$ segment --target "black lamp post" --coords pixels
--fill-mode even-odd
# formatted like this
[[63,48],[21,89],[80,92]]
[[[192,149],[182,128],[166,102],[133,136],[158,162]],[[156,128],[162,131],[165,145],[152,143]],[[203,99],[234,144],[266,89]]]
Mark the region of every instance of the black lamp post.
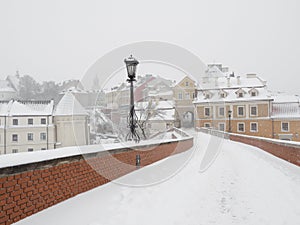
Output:
[[229,123],[229,127],[228,132],[231,132],[232,131],[231,127],[231,123],[232,111],[230,110],[228,110]]
[[136,131],[138,120],[138,119],[135,112],[134,105],[134,97],[133,86],[133,82],[137,80],[135,79],[136,75],[136,70],[137,66],[139,63],[131,54],[130,57],[126,58],[124,61],[126,65],[128,77],[127,81],[130,83],[130,104],[128,120],[128,125],[130,129],[129,133],[127,134],[126,139],[127,141],[132,140],[136,141],[134,142],[139,142],[140,140],[140,138],[137,132]]

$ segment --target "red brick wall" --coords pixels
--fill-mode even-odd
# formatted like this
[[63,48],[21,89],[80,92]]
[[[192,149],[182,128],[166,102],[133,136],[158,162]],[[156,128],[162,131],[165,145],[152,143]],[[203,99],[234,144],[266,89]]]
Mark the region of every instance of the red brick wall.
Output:
[[274,142],[267,140],[260,139],[249,137],[233,135],[230,135],[230,140],[240,142],[254,146],[263,149],[263,150],[283,159],[296,165],[300,166],[300,146],[290,144],[286,144],[277,142],[274,141]]
[[189,139],[181,142],[173,142],[159,145],[155,147],[144,147],[138,150],[126,149],[116,150],[83,156],[77,156],[54,160],[33,164],[0,169],[0,225],[8,225],[65,200],[78,194],[87,191],[104,184],[135,170],[135,158],[138,153],[141,157],[141,167],[145,166],[169,156],[190,149],[193,145],[193,139]]

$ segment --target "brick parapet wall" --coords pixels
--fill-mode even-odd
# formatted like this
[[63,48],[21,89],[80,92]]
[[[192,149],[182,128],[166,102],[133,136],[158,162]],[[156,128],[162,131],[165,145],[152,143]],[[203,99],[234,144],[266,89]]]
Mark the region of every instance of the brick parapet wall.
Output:
[[189,149],[193,146],[193,138],[166,143],[155,146],[144,146],[139,149],[121,149],[83,155],[74,156],[34,163],[4,168],[0,168],[0,225],[8,225],[56,204],[74,196],[109,182],[112,180],[136,170],[136,155],[139,154],[141,158],[141,167],[148,165],[174,154],[180,153]]
[[259,148],[273,155],[285,160],[298,166],[300,166],[300,142],[299,145],[293,145],[291,144],[278,142],[269,140],[243,136],[233,135],[229,135],[230,140],[239,142],[251,145]]
[[206,133],[223,138],[228,139],[257,147],[273,155],[285,160],[298,166],[300,166],[300,142],[296,142],[286,141],[275,139],[258,137],[232,133],[224,132],[212,129],[202,128],[196,128],[196,130],[202,132]]

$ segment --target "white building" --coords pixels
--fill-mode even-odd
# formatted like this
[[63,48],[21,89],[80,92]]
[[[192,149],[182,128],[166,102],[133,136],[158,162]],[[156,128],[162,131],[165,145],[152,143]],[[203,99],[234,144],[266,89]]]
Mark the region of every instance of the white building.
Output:
[[66,92],[56,107],[54,114],[54,121],[56,128],[56,140],[57,142],[56,147],[62,147],[80,145],[89,145],[88,113],[86,111],[76,98],[71,92]]
[[16,101],[12,100],[5,102],[1,102],[0,117],[0,154],[4,154],[22,152],[41,150],[52,149],[55,147],[55,128],[53,122],[53,109],[54,105],[53,101]]
[[54,101],[19,101],[13,100],[0,102],[0,154],[5,154],[21,152],[27,152],[52,149],[61,147],[81,145],[85,145],[89,144],[88,115],[73,94],[68,92],[63,97],[54,110]]
[[136,113],[138,118],[150,132],[151,133],[162,132],[174,127],[176,122],[176,111],[174,105],[174,101],[160,101],[157,99],[153,101],[152,100],[145,102],[137,102],[136,105]]
[[10,100],[17,97],[17,92],[12,86],[8,80],[0,80],[0,99],[1,101]]

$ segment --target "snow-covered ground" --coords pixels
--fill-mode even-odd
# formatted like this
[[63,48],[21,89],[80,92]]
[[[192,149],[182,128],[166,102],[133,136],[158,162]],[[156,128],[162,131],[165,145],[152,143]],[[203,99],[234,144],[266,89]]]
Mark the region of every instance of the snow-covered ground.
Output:
[[[212,137],[206,134],[199,133],[196,144],[193,150],[173,156],[118,179],[118,183],[109,183],[56,205],[18,222],[18,225],[95,225],[103,225],[120,224],[124,225],[147,224],[172,224],[185,225],[228,224],[258,225],[299,224],[300,218],[300,168],[275,157],[257,148],[234,142],[228,140],[220,141],[220,152],[213,164],[202,173],[200,168],[201,162]],[[172,177],[160,183],[143,187],[135,187],[117,184],[120,183],[135,184],[156,176],[160,179],[169,174],[168,168],[178,167],[189,159],[188,163]],[[209,149],[207,151],[214,151],[217,149]]]

